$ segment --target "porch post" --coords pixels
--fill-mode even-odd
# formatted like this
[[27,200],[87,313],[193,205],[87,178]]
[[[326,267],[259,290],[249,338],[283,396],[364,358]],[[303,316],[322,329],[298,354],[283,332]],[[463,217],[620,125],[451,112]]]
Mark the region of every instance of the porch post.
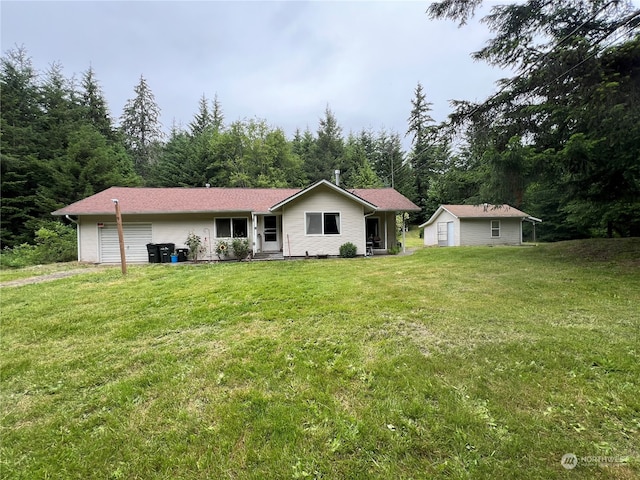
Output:
[[257,216],[256,214],[252,212],[252,222],[253,226],[252,243],[252,252],[254,257],[257,252],[257,228],[258,230],[257,221]]
[[406,253],[406,241],[405,222],[405,212],[402,212],[402,237],[403,253]]
[[389,247],[388,242],[388,223],[389,212],[386,212],[384,216],[384,241],[385,247],[388,252]]

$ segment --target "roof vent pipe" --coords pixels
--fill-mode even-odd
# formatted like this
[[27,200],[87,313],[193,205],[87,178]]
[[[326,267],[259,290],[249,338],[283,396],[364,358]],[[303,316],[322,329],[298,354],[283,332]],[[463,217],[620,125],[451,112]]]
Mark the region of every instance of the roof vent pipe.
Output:
[[341,170],[337,169],[334,171],[335,177],[335,182],[336,186],[340,186],[340,171]]

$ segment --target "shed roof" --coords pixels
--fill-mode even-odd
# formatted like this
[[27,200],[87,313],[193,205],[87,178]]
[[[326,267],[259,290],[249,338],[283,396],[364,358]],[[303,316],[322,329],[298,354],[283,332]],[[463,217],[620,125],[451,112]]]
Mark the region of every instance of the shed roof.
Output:
[[520,218],[540,222],[542,221],[528,214],[506,204],[500,205],[484,204],[478,205],[440,205],[434,214],[426,222],[418,227],[422,228],[433,223],[442,211],[446,211],[455,217],[460,219],[485,218]]
[[[202,213],[211,212],[244,212],[267,213],[272,207],[305,190],[288,188],[160,188],[112,187],[96,194],[52,212],[53,215],[95,215],[112,214],[114,210],[112,199],[118,199],[122,214]],[[347,191],[335,186],[349,195],[357,196],[365,203],[371,204],[379,211],[420,211],[419,207],[393,189],[362,189]]]

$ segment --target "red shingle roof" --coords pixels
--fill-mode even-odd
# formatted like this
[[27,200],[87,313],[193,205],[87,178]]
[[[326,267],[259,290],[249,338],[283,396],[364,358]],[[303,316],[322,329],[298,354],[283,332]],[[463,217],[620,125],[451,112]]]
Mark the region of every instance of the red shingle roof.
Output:
[[527,214],[506,204],[502,205],[483,204],[481,205],[442,205],[442,207],[458,218],[504,218],[515,217],[520,218],[530,216]]
[[403,211],[407,212],[412,211],[418,212],[422,209],[416,205],[407,198],[392,188],[383,188],[379,189],[355,189],[349,190],[354,194],[377,206],[379,211]]
[[232,188],[142,188],[113,187],[53,212],[53,215],[72,215],[111,214],[114,210],[112,199],[118,199],[122,214],[194,213],[205,212],[236,212],[240,211],[255,212],[268,212],[270,207],[284,197],[294,194],[299,189],[254,189]]
[[440,205],[436,211],[426,222],[419,226],[419,229],[431,224],[439,215],[444,209],[454,216],[458,218],[520,218],[533,220],[541,222],[541,220],[530,216],[530,215],[506,204],[500,205],[483,204],[479,205]]
[[[298,193],[301,189],[273,189],[265,188],[259,189],[237,188],[148,188],[113,187],[55,211],[52,215],[90,215],[111,214],[115,211],[112,199],[118,199],[122,214],[200,213],[207,212],[269,212],[269,208]],[[377,206],[379,211],[420,211],[417,206],[393,189],[364,189],[350,191],[368,202]]]

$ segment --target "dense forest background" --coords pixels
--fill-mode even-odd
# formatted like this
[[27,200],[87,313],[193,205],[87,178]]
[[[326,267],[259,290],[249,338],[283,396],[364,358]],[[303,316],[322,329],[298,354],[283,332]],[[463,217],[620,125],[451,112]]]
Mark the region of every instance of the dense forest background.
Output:
[[[236,187],[303,187],[320,179],[331,179],[335,169],[341,170],[341,185],[347,188],[392,186],[424,209],[411,220],[420,224],[442,203],[507,203],[545,221],[538,231],[539,240],[557,240],[595,236],[640,236],[640,13],[628,1],[534,1],[494,7],[484,20],[496,35],[473,58],[513,70],[515,76],[501,81],[495,94],[478,104],[457,100],[447,121],[437,125],[430,116],[431,104],[420,82],[407,96],[407,132],[361,130],[345,134],[329,105],[320,115],[317,130],[298,130],[291,138],[266,119],[226,120],[222,103],[203,94],[187,127],[172,126],[168,134],[159,122],[160,110],[147,81],[142,75],[118,119],[113,118],[96,74],[90,67],[79,77],[65,77],[62,65],[52,64],[46,72],[35,71],[26,49],[20,46],[3,53],[0,66],[1,122],[0,138],[1,242],[3,249],[34,242],[41,227],[52,222],[51,211],[112,186],[189,187],[215,186]],[[451,19],[464,25],[481,0],[443,0],[428,7],[432,19]],[[405,135],[412,141],[408,152],[402,148]]]

